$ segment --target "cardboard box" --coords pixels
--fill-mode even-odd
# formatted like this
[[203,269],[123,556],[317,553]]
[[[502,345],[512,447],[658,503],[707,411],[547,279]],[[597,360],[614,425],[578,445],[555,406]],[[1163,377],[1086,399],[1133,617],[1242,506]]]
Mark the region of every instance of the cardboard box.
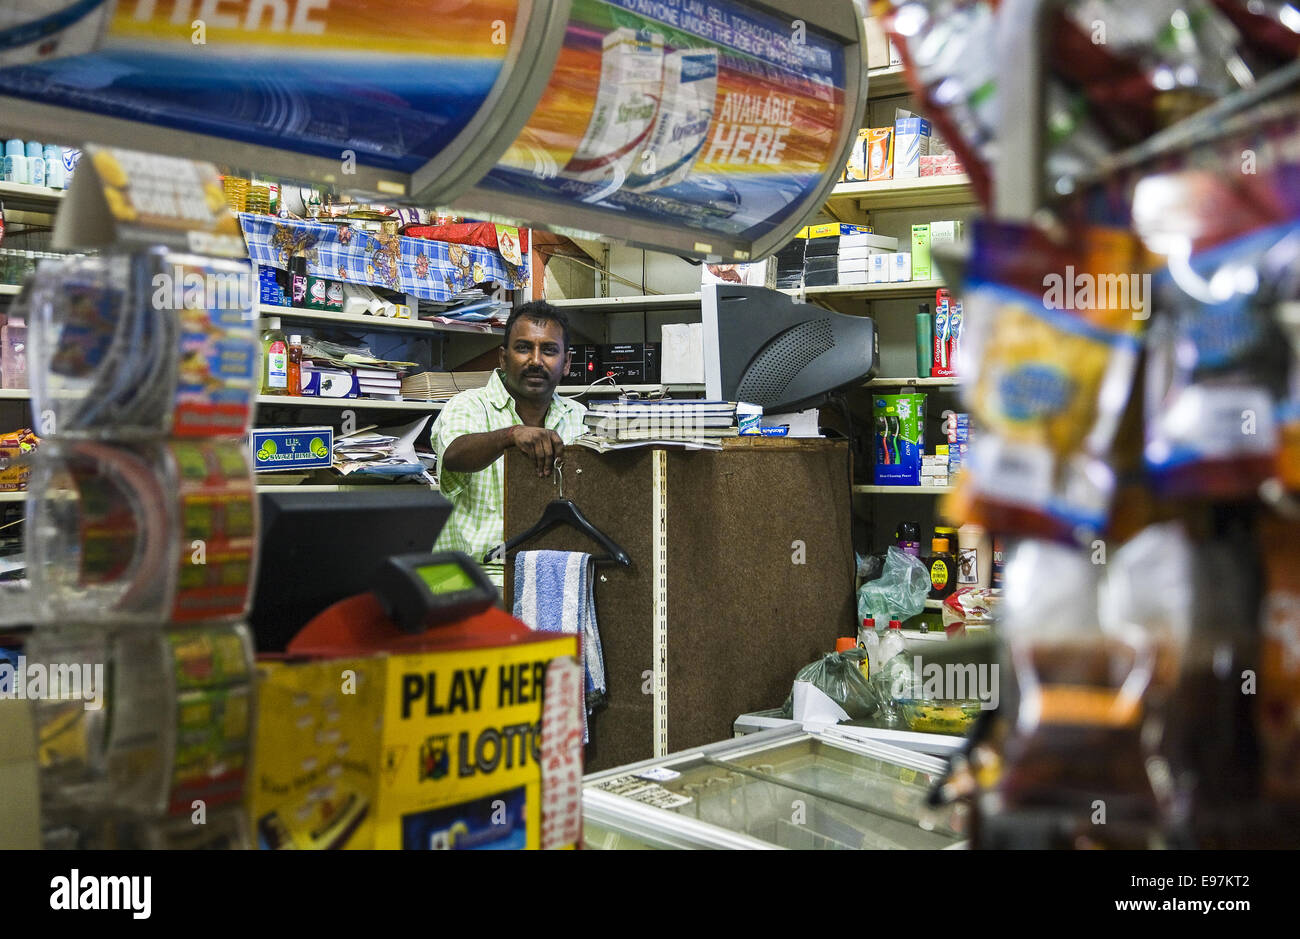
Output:
[[[519,623],[519,633],[506,641],[451,640],[442,651],[332,659],[321,662],[260,662],[259,717],[247,806],[260,847],[324,849],[538,848],[542,842],[542,790],[546,776],[541,763],[544,691],[551,662],[578,656],[578,637],[528,631]],[[580,689],[574,689],[573,710],[581,706]]]
[[864,24],[866,39],[866,65],[868,69],[877,69],[888,68],[890,64],[890,44],[880,18],[872,16],[864,18]]
[[890,282],[901,283],[912,281],[911,255],[907,252],[900,252],[889,255],[891,268],[890,275]]
[[0,491],[19,491],[26,490],[31,472],[31,466],[24,458],[36,448],[40,441],[28,430],[21,430],[0,435]]
[[257,428],[251,433],[251,447],[255,472],[269,472],[291,470],[299,471],[308,469],[329,468],[332,463],[333,428],[328,426],[303,427]]
[[873,181],[889,180],[893,178],[894,140],[894,131],[892,127],[869,129],[867,141],[868,180]]
[[360,381],[350,370],[303,365],[302,394],[308,397],[355,398],[360,396]]
[[13,318],[0,325],[0,387],[7,389],[24,389],[28,387],[27,364],[27,328],[23,319]]
[[949,220],[947,221],[931,221],[930,226],[930,245],[932,251],[942,245],[952,244],[961,239],[962,235],[962,226],[961,221]]
[[858,130],[856,138],[850,151],[844,172],[844,180],[851,182],[864,181],[868,179],[867,166],[867,153],[870,133],[869,129],[864,128]]
[[897,251],[899,247],[899,239],[867,232],[863,233],[851,233],[845,232],[840,234],[838,245],[841,255],[847,250],[867,248],[874,248],[881,251]]
[[912,117],[895,120],[894,131],[894,179],[920,178],[920,157],[929,153],[929,146],[932,132],[930,122],[922,118]]
[[881,253],[872,256],[868,259],[870,263],[868,270],[868,283],[874,284],[887,283],[891,268],[888,254]]
[[913,393],[896,395],[878,395],[873,398],[874,480],[877,485],[921,485],[921,457],[924,450],[924,431],[926,398],[924,394]]
[[930,245],[930,227],[928,223],[911,226],[911,234],[912,280],[924,281],[933,279]]

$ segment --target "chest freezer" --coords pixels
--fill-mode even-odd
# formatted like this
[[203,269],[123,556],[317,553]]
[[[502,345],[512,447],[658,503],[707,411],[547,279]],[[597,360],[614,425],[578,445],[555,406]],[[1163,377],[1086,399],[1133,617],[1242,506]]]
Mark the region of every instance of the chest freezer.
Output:
[[963,807],[927,808],[925,794],[946,768],[943,760],[878,742],[853,738],[825,726],[795,724],[591,775],[583,781],[584,843],[588,849],[942,849],[965,847],[967,817]]

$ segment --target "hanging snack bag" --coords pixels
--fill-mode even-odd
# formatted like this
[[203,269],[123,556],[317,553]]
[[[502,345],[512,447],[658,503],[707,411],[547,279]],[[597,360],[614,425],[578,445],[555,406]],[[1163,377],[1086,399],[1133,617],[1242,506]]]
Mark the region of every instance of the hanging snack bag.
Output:
[[1210,170],[1192,170],[1146,177],[1137,184],[1133,204],[1134,226],[1151,250],[1166,255],[1169,263],[1152,278],[1158,311],[1148,338],[1144,409],[1144,462],[1156,489],[1165,494],[1229,498],[1250,496],[1274,472],[1279,446],[1278,403],[1285,393],[1289,351],[1273,313],[1280,282],[1300,259],[1300,195],[1291,193],[1296,173],[1283,169],[1264,174],[1248,191]]
[[1109,460],[1111,443],[1131,389],[1144,319],[1140,250],[1135,238],[1124,231],[1094,228],[1084,230],[1068,249],[1052,244],[1044,234],[1030,227],[977,221],[966,291],[965,358],[974,371],[964,388],[965,399],[982,433],[972,446],[966,464],[972,520],[994,530],[1058,537],[1090,535],[1105,526],[1115,483]]

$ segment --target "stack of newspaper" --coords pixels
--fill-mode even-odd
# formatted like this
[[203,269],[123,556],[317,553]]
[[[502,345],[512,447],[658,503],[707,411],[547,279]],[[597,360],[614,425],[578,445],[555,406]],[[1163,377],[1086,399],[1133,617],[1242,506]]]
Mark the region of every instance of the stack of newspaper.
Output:
[[735,402],[683,400],[650,401],[618,399],[592,402],[584,418],[588,431],[573,443],[602,452],[633,447],[673,444],[702,449],[721,449],[721,439],[738,434]]
[[404,378],[401,384],[401,394],[404,399],[435,401],[447,401],[466,389],[485,387],[494,372],[489,371],[472,371],[450,372],[426,371]]

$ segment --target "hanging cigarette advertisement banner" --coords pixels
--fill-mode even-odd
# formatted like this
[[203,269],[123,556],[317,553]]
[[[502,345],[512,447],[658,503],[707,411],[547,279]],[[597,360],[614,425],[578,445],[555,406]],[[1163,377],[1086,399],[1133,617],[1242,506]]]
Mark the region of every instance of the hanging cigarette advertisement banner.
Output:
[[[272,3],[249,0],[119,0],[109,20],[104,3],[34,4],[39,12],[23,22],[8,23],[0,12],[0,93],[93,113],[342,161],[345,149],[358,164],[411,173],[441,152],[482,108],[505,64],[520,4],[512,0],[288,0]],[[108,22],[96,45],[99,20]]]
[[[845,46],[819,34],[801,20],[775,16],[725,0],[574,0],[564,43],[550,82],[521,135],[478,186],[479,192],[502,193],[569,204],[577,202],[626,218],[678,225],[752,241],[771,231],[818,188],[838,156],[845,106]],[[562,212],[552,222],[563,224]]]

